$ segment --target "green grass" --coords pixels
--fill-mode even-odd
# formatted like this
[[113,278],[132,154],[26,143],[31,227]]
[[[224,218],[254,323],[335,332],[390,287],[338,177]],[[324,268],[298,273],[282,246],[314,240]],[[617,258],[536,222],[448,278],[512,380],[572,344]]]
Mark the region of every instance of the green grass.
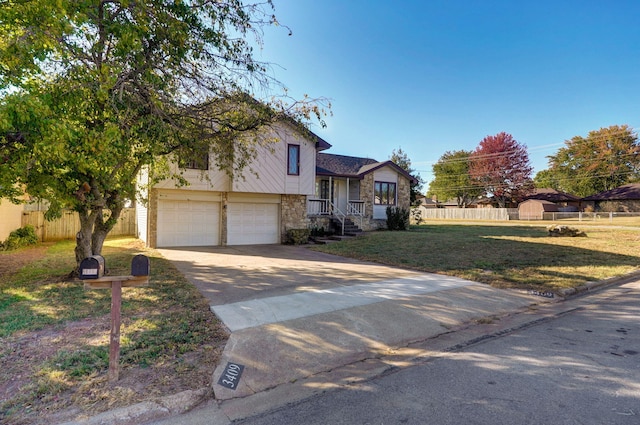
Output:
[[[26,365],[32,374],[32,382],[0,406],[0,424],[4,419],[17,423],[20,417],[38,409],[51,410],[68,407],[69,403],[100,410],[99,405],[111,407],[132,402],[132,397],[145,398],[131,390],[123,393],[122,400],[117,400],[117,392],[105,382],[108,366],[111,291],[107,289],[87,290],[81,280],[71,279],[67,276],[74,267],[73,242],[64,241],[49,247],[44,258],[27,265],[0,283],[0,380],[9,380],[16,373],[30,373],[26,368],[20,368],[11,347],[23,338],[38,332],[54,333],[87,320],[100,321],[98,329],[93,328],[72,344],[61,344],[61,348],[34,364],[32,358]],[[141,252],[150,257],[151,268],[150,286],[140,288],[124,288],[122,293],[120,370],[146,369],[166,380],[181,381],[180,385],[190,385],[186,380],[202,381],[185,372],[192,364],[182,358],[187,353],[194,359],[195,351],[206,357],[201,364],[209,364],[216,359],[215,348],[226,341],[227,336],[220,323],[210,311],[208,303],[194,287],[173,266],[154,251],[145,249],[140,242],[130,238],[107,240],[102,252],[110,275],[129,275],[132,256]],[[65,398],[67,404],[59,402],[58,398]],[[157,384],[171,387],[171,382]],[[146,391],[155,391],[151,385]]]
[[637,270],[640,265],[640,232],[636,230],[576,226],[587,233],[587,238],[552,238],[548,236],[546,228],[527,225],[466,225],[446,223],[414,226],[407,232],[374,232],[364,237],[315,248],[330,253],[407,268],[456,276],[501,287],[553,290],[580,286],[584,283],[627,274]]

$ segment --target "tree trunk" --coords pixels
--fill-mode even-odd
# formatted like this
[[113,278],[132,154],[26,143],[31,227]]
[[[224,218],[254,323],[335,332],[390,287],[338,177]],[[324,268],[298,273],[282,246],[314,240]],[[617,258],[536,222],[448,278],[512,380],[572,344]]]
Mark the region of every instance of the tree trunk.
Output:
[[80,211],[79,215],[81,227],[80,231],[76,235],[76,246],[75,250],[76,264],[75,272],[78,273],[80,263],[83,259],[93,255],[92,248],[92,235],[95,221],[97,216],[95,212],[91,211]]
[[113,229],[119,218],[123,209],[123,205],[116,205],[111,207],[110,217],[106,220],[103,219],[102,210],[95,221],[94,230],[91,239],[91,247],[93,254],[101,254],[104,242],[109,232]]

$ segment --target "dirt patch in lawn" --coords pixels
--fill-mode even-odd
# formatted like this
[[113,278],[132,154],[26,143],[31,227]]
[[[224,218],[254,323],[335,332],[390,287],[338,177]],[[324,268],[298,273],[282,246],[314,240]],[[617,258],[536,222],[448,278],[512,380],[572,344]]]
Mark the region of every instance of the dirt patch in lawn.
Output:
[[1,252],[0,255],[0,280],[16,272],[21,268],[28,264],[44,257],[50,244],[42,244],[35,247],[21,249],[17,251]]
[[[120,379],[115,383],[109,383],[105,372],[95,373],[83,382],[56,381],[55,377],[43,370],[42,365],[49,361],[62,351],[73,351],[88,344],[104,344],[109,335],[110,317],[101,317],[69,323],[62,328],[52,328],[26,334],[19,337],[5,339],[0,348],[0,358],[2,365],[0,372],[0,401],[12,399],[15,405],[8,407],[10,417],[0,419],[0,423],[16,425],[60,423],[89,417],[104,411],[185,391],[210,387],[212,374],[223,347],[215,341],[183,356],[179,359],[168,359],[160,364],[147,367],[128,367],[120,370]],[[21,393],[25,395],[36,393],[37,397],[23,403],[16,395]],[[65,388],[61,392],[57,385]]]

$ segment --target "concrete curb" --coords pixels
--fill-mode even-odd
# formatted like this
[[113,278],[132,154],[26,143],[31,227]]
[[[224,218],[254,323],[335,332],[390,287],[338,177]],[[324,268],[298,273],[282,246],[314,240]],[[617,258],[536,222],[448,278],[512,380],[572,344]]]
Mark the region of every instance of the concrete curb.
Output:
[[636,271],[623,276],[615,277],[594,282],[590,282],[575,288],[570,288],[559,291],[559,295],[566,298],[577,295],[612,284],[621,283],[628,281],[632,281],[636,279],[640,278],[640,271]]
[[189,390],[167,396],[162,397],[152,401],[147,401],[124,407],[115,409],[101,413],[95,416],[64,423],[59,425],[127,425],[138,424],[182,414],[194,408],[213,396],[213,390],[209,387],[196,390]]

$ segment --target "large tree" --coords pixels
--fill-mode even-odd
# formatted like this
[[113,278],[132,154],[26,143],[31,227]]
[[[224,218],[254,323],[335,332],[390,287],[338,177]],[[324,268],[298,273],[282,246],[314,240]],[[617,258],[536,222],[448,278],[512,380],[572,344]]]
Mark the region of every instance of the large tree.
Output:
[[640,146],[637,135],[628,125],[615,125],[589,132],[586,138],[581,136],[576,136],[569,140],[565,141],[565,147],[560,148],[556,154],[549,156],[549,167],[546,173],[555,183],[558,189],[583,197],[615,188],[628,183],[640,181]]
[[518,142],[508,133],[502,132],[492,136],[488,136],[483,139],[470,157],[470,163],[469,172],[472,179],[483,188],[485,195],[495,200],[499,207],[504,207],[510,202],[518,202],[525,196],[531,192],[533,187],[531,176],[533,170],[529,160],[526,146]]
[[210,154],[210,162],[231,175],[239,175],[255,156],[257,143],[268,143],[260,136],[264,127],[284,118],[298,126],[312,116],[322,119],[319,104],[311,101],[291,102],[284,96],[268,102],[259,100],[281,86],[271,76],[269,65],[255,60],[250,39],[260,40],[264,26],[276,24],[271,0],[249,5],[244,0],[161,0],[150,2],[123,0],[62,1],[58,0],[9,0],[0,4],[0,196],[8,196],[15,200],[23,190],[33,197],[50,201],[47,218],[57,217],[65,207],[76,211],[80,214],[81,228],[77,235],[76,260],[100,253],[104,239],[117,220],[126,200],[136,197],[136,176],[143,167],[151,166],[153,181],[178,176],[169,174],[168,158]]
[[410,184],[410,205],[416,205],[418,201],[418,198],[421,194],[422,186],[424,182],[421,177],[412,166],[411,161],[406,152],[400,147],[397,150],[393,149],[390,160],[400,167],[413,177],[416,180]]
[[482,188],[476,184],[471,178],[469,172],[470,157],[473,152],[462,150],[457,151],[446,151],[433,166],[434,179],[430,182],[428,194],[431,196],[435,196],[440,200],[456,199],[458,207],[465,208],[482,194]]

